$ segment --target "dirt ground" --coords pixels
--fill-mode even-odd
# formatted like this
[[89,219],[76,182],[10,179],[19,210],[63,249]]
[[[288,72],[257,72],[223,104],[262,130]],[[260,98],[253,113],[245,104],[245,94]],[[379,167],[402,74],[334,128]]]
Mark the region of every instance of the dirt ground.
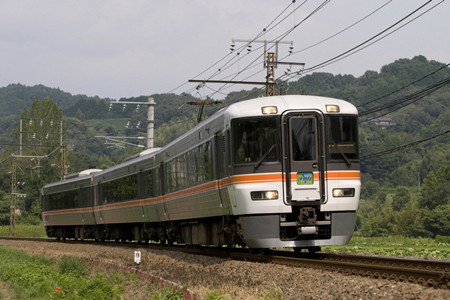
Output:
[[[347,275],[325,271],[306,268],[294,268],[286,266],[249,262],[243,262],[224,259],[193,255],[164,250],[130,249],[118,246],[113,247],[101,245],[73,245],[61,243],[52,243],[0,240],[0,244],[24,251],[33,255],[42,255],[51,257],[74,256],[113,265],[134,266],[134,251],[140,250],[142,254],[139,269],[155,276],[161,277],[191,290],[201,297],[205,296],[207,292],[217,291],[231,299],[450,299],[450,291],[446,290],[423,287],[416,284],[404,283]],[[143,288],[148,285],[143,282]]]

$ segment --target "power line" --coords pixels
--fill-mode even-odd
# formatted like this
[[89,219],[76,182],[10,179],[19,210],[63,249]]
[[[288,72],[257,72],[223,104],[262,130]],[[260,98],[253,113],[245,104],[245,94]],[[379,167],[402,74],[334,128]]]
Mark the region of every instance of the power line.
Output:
[[358,105],[357,108],[360,108],[365,105],[369,104],[387,97],[392,95],[404,89],[413,85],[418,82],[419,82],[432,75],[449,66],[450,64],[447,64],[430,73],[417,80],[414,81],[394,91],[379,97],[375,99],[369,101],[365,103]]
[[393,148],[374,153],[371,153],[360,157],[360,159],[369,159],[383,155],[399,151],[408,148],[412,147],[425,142],[436,138],[444,135],[450,132],[450,130],[445,130],[447,131],[442,132],[431,137],[420,140],[419,140],[406,144]]
[[[270,31],[281,23],[282,22],[279,22],[272,27],[268,29],[279,17],[285,13],[288,8],[296,2],[297,1],[293,0],[286,8],[282,10],[282,12],[277,15],[267,26],[263,28],[263,30],[254,37],[253,40],[257,39],[264,34],[265,34]],[[214,75],[209,76],[209,79],[216,75],[218,72],[222,72],[225,67],[239,55],[241,51],[251,44],[251,42],[246,45],[243,45],[240,49],[239,47],[239,52],[229,60],[213,74]],[[225,59],[233,53],[233,51],[231,51],[231,52],[227,54],[219,60],[209,67],[195,76],[193,77],[196,78],[202,75],[214,67]],[[168,92],[169,93],[174,91],[188,83],[189,82],[186,82]],[[283,21],[288,17],[286,17],[281,21]],[[306,2],[307,0],[303,1]]]
[[[381,110],[388,109],[403,103],[410,101],[410,102],[403,106],[399,107],[394,110],[389,111],[391,112],[397,110],[413,103],[421,99],[426,96],[427,96],[450,83],[450,76],[449,78],[444,79],[433,85],[427,87],[423,89],[401,98],[393,101],[390,103],[382,105],[368,110],[359,114],[360,117],[368,115],[377,112]],[[375,118],[371,118],[370,121]]]
[[[425,6],[429,4],[434,0],[430,0],[418,8],[382,31],[363,42],[352,48],[334,57],[316,65],[306,69],[301,73],[308,73],[324,67],[339,61],[352,55],[368,47],[381,40],[402,28],[431,10],[445,1],[443,0],[421,14],[408,22],[397,28],[391,32],[388,32],[390,30],[425,7]],[[288,80],[298,74],[298,72],[294,72],[289,74],[286,74],[277,79],[278,80],[286,76],[290,76]],[[383,37],[381,35],[387,32]],[[380,36],[380,39],[375,39]],[[368,44],[366,43],[372,42],[372,43]]]
[[[274,39],[271,40],[273,41],[282,40],[289,34],[299,26],[319,11],[328,4],[331,0],[326,0],[323,2],[318,6],[308,15],[290,29],[285,32]],[[254,60],[245,67],[245,68],[234,75],[231,80],[233,80],[243,72],[247,70],[252,67],[259,58],[258,56],[258,58]],[[225,88],[226,84],[217,89],[220,91]],[[269,50],[275,46],[276,45],[271,45],[273,46],[270,46],[268,50]],[[212,97],[215,93],[209,96]],[[306,1],[301,4],[303,5]]]
[[311,45],[294,52],[291,54],[297,54],[312,48],[329,40],[335,37],[348,30],[356,25],[360,23],[374,14],[392,2],[394,0],[389,0],[389,1],[385,3],[367,15],[355,22],[345,28],[330,36],[322,40]]

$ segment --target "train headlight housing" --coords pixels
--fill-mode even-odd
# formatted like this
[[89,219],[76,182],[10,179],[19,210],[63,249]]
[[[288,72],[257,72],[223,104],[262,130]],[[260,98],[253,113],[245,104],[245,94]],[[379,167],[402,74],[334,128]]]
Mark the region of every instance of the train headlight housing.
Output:
[[254,200],[274,200],[278,199],[278,191],[252,191],[251,194],[251,199]]
[[325,105],[326,107],[326,111],[329,112],[340,112],[340,107],[337,105]]
[[333,196],[333,197],[337,198],[338,197],[354,197],[355,193],[355,189],[353,188],[336,188],[332,190]]
[[266,107],[261,107],[262,114],[276,114],[278,112],[277,107],[278,106],[264,106]]

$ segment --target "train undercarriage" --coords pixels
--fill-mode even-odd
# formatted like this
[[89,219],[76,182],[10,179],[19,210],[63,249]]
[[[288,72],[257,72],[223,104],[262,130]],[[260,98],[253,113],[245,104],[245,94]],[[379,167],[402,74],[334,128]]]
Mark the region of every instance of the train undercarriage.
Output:
[[[298,251],[305,249],[316,252],[321,246],[329,243],[340,244],[348,242],[350,238],[354,223],[355,213],[338,213],[320,212],[318,207],[296,207],[291,214],[243,216],[239,217],[231,216],[225,216],[186,221],[173,221],[158,223],[139,223],[75,226],[46,226],[48,237],[54,237],[60,240],[72,239],[81,240],[112,241],[124,243],[128,241],[136,241],[142,243],[154,242],[171,245],[175,243],[191,246],[239,246],[253,248],[291,247]],[[332,219],[339,220],[338,225],[332,228]],[[342,241],[335,240],[337,235],[341,237]],[[347,223],[345,227],[341,227],[340,223]]]

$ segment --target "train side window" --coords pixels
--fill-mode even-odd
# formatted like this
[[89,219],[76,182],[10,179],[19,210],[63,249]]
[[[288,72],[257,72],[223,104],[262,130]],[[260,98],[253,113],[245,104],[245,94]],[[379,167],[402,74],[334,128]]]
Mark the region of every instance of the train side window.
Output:
[[147,171],[146,171],[141,174],[142,192],[142,196],[145,198],[154,196],[153,185],[154,187],[153,176],[153,170],[149,170]]

